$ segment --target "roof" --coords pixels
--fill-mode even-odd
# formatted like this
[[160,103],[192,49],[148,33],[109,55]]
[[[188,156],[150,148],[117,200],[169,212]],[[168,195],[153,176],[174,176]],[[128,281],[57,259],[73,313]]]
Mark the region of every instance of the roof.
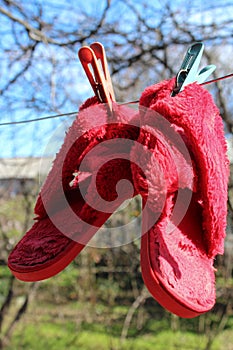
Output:
[[232,136],[228,138],[227,137],[228,152],[228,156],[231,164],[233,164],[233,136]]
[[[26,157],[24,158],[0,158],[0,180],[15,179],[34,179],[38,177],[45,177],[48,173],[51,167],[53,158],[49,157]],[[233,137],[227,137],[228,152],[228,156],[230,161],[233,165]]]
[[52,158],[26,157],[24,158],[0,158],[0,180],[13,179],[34,179],[40,176],[46,176],[52,164]]

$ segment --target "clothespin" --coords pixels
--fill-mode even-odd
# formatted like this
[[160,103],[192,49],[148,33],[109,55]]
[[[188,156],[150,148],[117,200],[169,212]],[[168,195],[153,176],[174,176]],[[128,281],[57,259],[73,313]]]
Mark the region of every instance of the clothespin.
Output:
[[176,84],[171,95],[174,96],[184,89],[185,86],[191,83],[196,82],[199,84],[203,83],[207,78],[216,69],[216,65],[209,65],[205,67],[198,72],[198,68],[203,54],[204,48],[204,44],[200,42],[201,43],[196,43],[191,46],[188,50],[181,65],[180,69],[176,77]]
[[94,92],[98,99],[102,103],[106,103],[112,112],[112,102],[115,101],[115,97],[108,67],[107,60],[104,47],[101,43],[96,42],[92,44],[91,43],[90,47],[86,46],[80,48],[78,55],[81,63],[83,67],[91,85]]

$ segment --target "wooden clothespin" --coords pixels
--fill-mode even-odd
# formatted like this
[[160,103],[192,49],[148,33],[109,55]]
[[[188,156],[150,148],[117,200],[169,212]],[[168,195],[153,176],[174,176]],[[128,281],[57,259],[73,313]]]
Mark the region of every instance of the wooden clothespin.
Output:
[[[106,103],[112,112],[112,102],[115,101],[115,97],[112,84],[107,62],[104,46],[98,42],[94,43],[89,46],[91,47],[85,46],[80,49],[78,53],[80,61],[83,67],[94,92],[98,99],[102,103]],[[91,71],[90,66],[92,69]]]

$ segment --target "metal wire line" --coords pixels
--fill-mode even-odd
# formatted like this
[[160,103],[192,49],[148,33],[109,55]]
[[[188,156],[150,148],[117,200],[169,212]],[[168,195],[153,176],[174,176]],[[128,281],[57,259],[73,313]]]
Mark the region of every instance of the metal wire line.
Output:
[[[59,114],[37,118],[24,120],[19,121],[15,121],[7,122],[0,123],[0,128],[1,126],[14,125],[28,123],[35,122],[43,120],[57,118],[75,115],[79,112],[77,111],[73,112],[71,112],[67,113]],[[233,77],[233,73],[227,75],[199,84],[201,85],[205,85],[209,84],[225,79],[232,77]],[[125,105],[137,103],[140,101],[138,100],[134,101],[132,101],[121,103],[119,104],[124,105]]]

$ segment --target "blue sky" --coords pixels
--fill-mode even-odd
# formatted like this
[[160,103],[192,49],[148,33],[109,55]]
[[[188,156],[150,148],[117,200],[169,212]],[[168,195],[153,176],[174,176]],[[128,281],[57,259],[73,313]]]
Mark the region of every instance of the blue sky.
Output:
[[[24,84],[17,86],[17,90],[9,90],[8,95],[0,97],[1,122],[13,121],[38,118],[56,114],[51,101],[51,109],[43,109],[43,104],[48,105],[51,100],[51,91],[45,86],[45,80],[52,76],[52,65],[48,62],[47,57],[56,58],[57,70],[54,76],[60,87],[57,99],[62,100],[66,94],[72,97],[58,112],[65,113],[76,111],[81,103],[88,97],[94,95],[79,62],[76,54],[68,48],[58,49],[44,46],[38,50],[34,58],[35,66],[25,75]],[[65,131],[73,121],[71,116],[25,124],[0,126],[0,157],[42,156],[45,151],[52,153],[58,149],[65,135]],[[93,0],[84,2],[72,0],[68,3],[63,0],[50,0],[46,2],[40,0],[29,2],[25,1],[21,2],[26,4],[33,14],[33,4],[38,3],[45,5],[47,19],[52,18],[55,10],[58,19],[54,24],[57,31],[60,25],[71,31],[73,25],[79,19],[87,29],[91,24],[87,21],[83,21],[86,15],[93,15],[97,18],[106,4],[105,0],[97,1]],[[13,50],[15,44],[10,35],[9,21],[5,20],[1,22],[1,31],[5,35],[0,47],[0,68],[1,72],[0,89],[9,74],[16,72],[18,68],[16,64],[11,71],[6,69],[6,58],[1,48],[7,45]],[[108,19],[111,23],[111,16],[119,15],[119,25],[123,26],[126,31],[131,30],[135,17],[127,8],[124,1],[113,0],[112,6]],[[190,13],[190,20],[207,22],[212,20],[205,8],[210,5],[200,0],[190,2],[195,7],[195,13]],[[141,1],[128,1],[136,6],[141,15],[148,18],[151,24],[159,21],[149,4],[143,7]],[[178,12],[183,5],[188,6],[189,1],[181,1],[171,2]],[[153,1],[154,9],[163,8],[164,0]],[[54,139],[55,132],[58,142],[53,142],[54,146],[50,151],[47,146],[51,139]],[[218,1],[212,1],[212,6],[229,3],[225,0]],[[12,99],[12,95],[16,98],[13,104],[8,105],[8,98]],[[219,17],[224,14],[215,10]],[[33,95],[36,91],[36,98],[33,103]],[[66,10],[64,10],[63,3],[66,3]],[[27,100],[27,109],[25,105],[24,100]],[[33,77],[38,79],[33,82]],[[36,81],[40,82],[35,86]],[[39,108],[34,108],[37,104]],[[79,8],[83,10],[78,12]]]

